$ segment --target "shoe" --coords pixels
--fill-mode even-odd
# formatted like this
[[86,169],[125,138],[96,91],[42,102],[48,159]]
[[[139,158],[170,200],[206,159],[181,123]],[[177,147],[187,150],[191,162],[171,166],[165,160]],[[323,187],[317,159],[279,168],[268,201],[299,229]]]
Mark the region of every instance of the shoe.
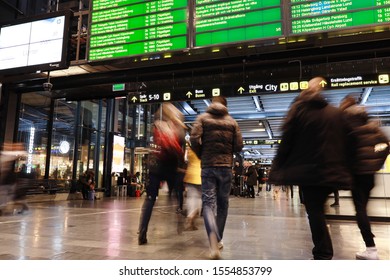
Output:
[[219,243],[217,239],[217,237],[215,233],[211,233],[209,237],[210,247],[210,253],[209,258],[213,260],[217,260],[221,258],[221,254],[219,248]]
[[138,238],[138,245],[143,245],[147,243],[146,232],[145,230],[140,230]]
[[329,206],[331,207],[339,207],[340,206],[339,203],[334,203]]
[[365,251],[356,253],[356,259],[363,260],[379,260],[378,253],[377,254],[377,249],[374,247],[367,247]]
[[187,217],[186,221],[185,222],[184,230],[187,231],[191,231],[198,230],[198,228],[195,224],[195,221],[196,217],[194,216],[190,217]]
[[217,260],[221,259],[221,254],[219,250],[212,250],[211,249],[209,258],[212,260]]
[[218,249],[221,250],[224,246],[223,241],[222,240],[218,242]]

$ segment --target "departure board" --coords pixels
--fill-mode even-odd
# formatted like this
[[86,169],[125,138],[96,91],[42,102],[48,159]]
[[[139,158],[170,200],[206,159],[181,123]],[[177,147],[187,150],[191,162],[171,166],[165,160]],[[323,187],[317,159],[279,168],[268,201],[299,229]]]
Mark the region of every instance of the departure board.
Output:
[[184,49],[188,47],[188,0],[165,0],[151,1],[129,0],[92,0],[89,60],[92,61],[155,53]]
[[325,32],[331,30],[346,28],[352,28],[383,23],[390,22],[390,0],[349,0],[313,1],[291,0],[291,33],[295,34],[315,32]]
[[197,47],[224,44],[282,36],[282,21],[281,0],[239,0],[227,1],[205,0],[197,0],[195,3],[195,35],[194,46]]

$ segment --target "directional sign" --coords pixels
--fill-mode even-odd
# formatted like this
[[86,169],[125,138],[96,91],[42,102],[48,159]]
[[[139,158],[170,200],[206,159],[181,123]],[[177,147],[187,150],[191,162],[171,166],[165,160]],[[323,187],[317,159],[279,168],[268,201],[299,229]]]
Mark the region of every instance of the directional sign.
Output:
[[112,90],[115,91],[124,91],[125,89],[125,84],[113,84],[112,86]]
[[251,139],[249,140],[243,140],[243,144],[246,145],[271,145],[278,144],[282,141],[281,140],[273,139],[274,140],[260,139]]
[[[291,80],[267,81],[226,86],[209,86],[193,88],[160,89],[136,94],[131,94],[129,97],[131,103],[155,103],[167,101],[187,101],[203,99],[211,99],[216,96],[223,96],[227,97],[259,95],[264,94],[294,93],[307,89],[309,84],[309,80],[300,80]],[[332,89],[350,87],[375,86],[390,84],[390,74],[347,76],[324,78],[321,82],[321,86],[325,89]]]
[[364,75],[348,76],[344,76],[329,78],[328,84],[328,88],[339,88],[354,87],[369,86],[373,86],[388,85],[390,82],[390,75],[388,74],[378,74],[376,75]]
[[272,82],[256,83],[244,85],[239,86],[236,91],[239,95],[249,94],[253,95],[263,93],[270,93],[287,92],[291,92],[300,91],[308,88],[308,81],[300,81],[296,81],[276,82]]

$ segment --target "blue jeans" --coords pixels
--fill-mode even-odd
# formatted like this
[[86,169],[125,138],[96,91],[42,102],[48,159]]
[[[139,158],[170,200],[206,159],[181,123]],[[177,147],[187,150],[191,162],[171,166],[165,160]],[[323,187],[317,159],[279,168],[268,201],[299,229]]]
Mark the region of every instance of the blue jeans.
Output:
[[208,237],[214,232],[219,242],[222,239],[228,213],[229,199],[232,177],[232,170],[228,167],[211,167],[209,168],[202,168],[201,174],[202,180],[202,191],[203,213],[204,222]]

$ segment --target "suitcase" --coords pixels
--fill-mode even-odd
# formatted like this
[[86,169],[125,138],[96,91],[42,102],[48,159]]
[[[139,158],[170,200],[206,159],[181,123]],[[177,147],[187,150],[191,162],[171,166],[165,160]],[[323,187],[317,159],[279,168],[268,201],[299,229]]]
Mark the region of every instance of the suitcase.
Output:
[[95,198],[95,191],[93,190],[89,191],[88,192],[88,200],[94,200]]
[[240,196],[245,197],[247,196],[247,188],[245,182],[245,176],[240,176],[239,183],[239,190]]

